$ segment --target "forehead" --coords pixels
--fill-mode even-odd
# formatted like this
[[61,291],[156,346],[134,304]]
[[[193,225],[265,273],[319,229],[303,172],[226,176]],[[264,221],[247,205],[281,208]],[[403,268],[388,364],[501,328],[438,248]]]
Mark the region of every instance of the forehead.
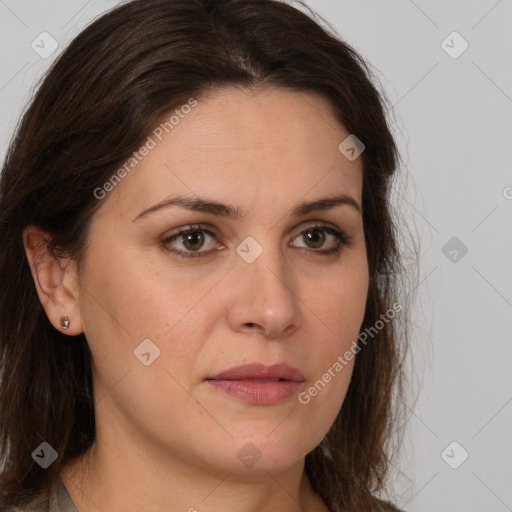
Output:
[[344,192],[360,198],[362,182],[361,158],[351,162],[337,148],[349,134],[338,120],[329,101],[320,95],[281,88],[251,89],[229,89],[217,90],[176,107],[162,117],[143,143],[150,148],[131,171],[111,193],[116,196],[115,205],[130,210],[147,207],[170,193],[212,197],[234,204],[250,204],[261,199],[282,202],[285,196],[296,201],[312,195]]

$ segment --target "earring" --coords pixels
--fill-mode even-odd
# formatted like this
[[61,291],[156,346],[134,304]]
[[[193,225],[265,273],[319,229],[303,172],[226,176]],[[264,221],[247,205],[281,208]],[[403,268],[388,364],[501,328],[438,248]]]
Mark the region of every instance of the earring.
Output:
[[60,318],[60,325],[63,330],[67,330],[69,328],[70,324],[69,318],[66,316]]

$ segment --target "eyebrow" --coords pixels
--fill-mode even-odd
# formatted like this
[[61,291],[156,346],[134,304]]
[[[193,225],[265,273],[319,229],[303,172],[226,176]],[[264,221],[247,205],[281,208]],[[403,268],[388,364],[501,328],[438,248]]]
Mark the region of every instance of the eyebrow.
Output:
[[[134,222],[152,213],[168,207],[178,206],[189,210],[206,213],[235,220],[240,219],[243,215],[242,211],[239,206],[232,206],[215,201],[198,198],[179,197],[173,196],[166,199],[140,212],[133,220]],[[348,206],[356,210],[357,212],[362,213],[361,208],[355,199],[345,194],[341,194],[323,198],[308,202],[303,202],[294,208],[292,213],[297,217],[306,215],[314,211],[323,211],[331,209],[337,206]]]

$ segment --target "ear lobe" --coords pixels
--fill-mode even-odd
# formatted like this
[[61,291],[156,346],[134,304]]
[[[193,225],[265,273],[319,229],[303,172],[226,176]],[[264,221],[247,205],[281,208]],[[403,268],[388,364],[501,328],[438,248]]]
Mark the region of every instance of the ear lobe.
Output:
[[[60,331],[70,335],[79,335],[82,331],[79,303],[79,285],[75,262],[70,258],[59,258],[52,254],[48,247],[48,241],[50,237],[48,233],[34,226],[29,226],[24,229],[22,237],[25,250],[39,299],[52,325]],[[65,330],[61,325],[61,317],[69,317],[69,328]]]

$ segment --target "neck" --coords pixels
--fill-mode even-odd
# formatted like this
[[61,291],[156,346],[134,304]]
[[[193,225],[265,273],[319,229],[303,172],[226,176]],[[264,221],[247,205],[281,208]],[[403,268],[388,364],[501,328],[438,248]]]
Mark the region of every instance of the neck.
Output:
[[282,512],[329,512],[320,497],[313,492],[304,470],[304,457],[285,471],[277,472],[262,471],[258,472],[248,471],[244,473],[214,468],[184,460],[175,459],[162,450],[152,456],[148,448],[133,442],[127,442],[119,436],[105,437],[97,432],[96,441],[87,453],[66,465],[60,473],[60,477],[77,509],[84,512],[101,510],[107,512],[116,510],[158,512],[169,510],[192,512],[211,512],[221,510],[225,512],[268,512],[278,510]]

